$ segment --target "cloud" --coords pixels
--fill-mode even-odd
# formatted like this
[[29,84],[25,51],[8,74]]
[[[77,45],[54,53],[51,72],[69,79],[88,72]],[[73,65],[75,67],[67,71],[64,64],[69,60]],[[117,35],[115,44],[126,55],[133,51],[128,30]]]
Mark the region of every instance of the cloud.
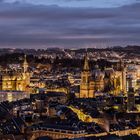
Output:
[[114,8],[69,8],[54,6],[33,5],[29,4],[6,4],[1,6],[0,7],[0,47],[27,47],[36,48],[43,47],[41,48],[50,47],[68,47],[66,48],[75,47],[87,47],[87,46],[91,47],[95,46],[102,47],[116,45],[139,44],[140,42],[139,38],[140,34],[140,15],[137,13],[140,13],[140,4],[136,4]]
[[125,5],[127,5],[132,4],[140,1],[137,0],[6,0],[6,2],[12,3],[14,2],[19,4],[20,2],[20,4],[23,3],[21,4],[27,3],[31,3],[37,5],[41,4],[44,5],[58,5],[64,7],[101,7],[99,8],[103,7],[101,8],[108,7],[117,7]]

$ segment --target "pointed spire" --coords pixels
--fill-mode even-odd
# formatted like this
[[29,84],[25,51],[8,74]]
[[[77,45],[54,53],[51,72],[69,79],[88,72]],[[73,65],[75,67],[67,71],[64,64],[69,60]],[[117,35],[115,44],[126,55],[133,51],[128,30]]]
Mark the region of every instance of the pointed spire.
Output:
[[25,53],[24,58],[24,64],[27,64],[27,57]]
[[28,66],[27,57],[25,53],[24,57],[24,61],[23,64],[24,72],[27,72]]
[[89,71],[90,70],[89,67],[88,58],[87,53],[86,53],[84,61],[84,66],[83,70],[85,71]]

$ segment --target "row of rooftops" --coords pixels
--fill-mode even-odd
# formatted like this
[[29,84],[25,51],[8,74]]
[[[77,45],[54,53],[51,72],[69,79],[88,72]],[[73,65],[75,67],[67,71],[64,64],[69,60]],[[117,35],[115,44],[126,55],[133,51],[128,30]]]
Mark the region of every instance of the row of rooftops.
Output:
[[[29,128],[33,131],[43,130],[48,131],[60,132],[64,131],[63,132],[75,134],[80,133],[89,133],[93,134],[104,133],[104,130],[97,125],[98,124],[92,123],[85,123],[81,122],[77,119],[76,118],[76,114],[73,114],[67,107],[63,107],[60,109],[62,109],[68,119],[67,122],[58,120],[57,119],[56,124],[53,124],[45,123],[45,120],[43,123],[35,124],[30,127]],[[110,127],[110,131],[123,130],[128,129],[132,129],[136,128],[139,124],[136,124],[138,123],[134,121],[131,121],[124,124],[121,122],[118,124],[111,124]],[[18,120],[15,124],[15,119],[13,123],[13,121],[9,121],[11,122],[9,125],[9,122],[6,128],[3,123],[2,127],[7,129],[4,129],[4,132],[6,132],[8,135],[9,133],[7,133],[9,130],[13,131],[15,129],[15,134],[21,129],[16,128],[17,126],[14,125],[18,124]],[[94,112],[94,109],[91,111],[89,112]],[[12,128],[11,125],[11,124],[14,124]],[[9,107],[6,105],[5,105],[5,106]],[[51,92],[50,94],[52,94]],[[84,98],[83,100],[85,100]],[[20,122],[19,123],[20,125]]]

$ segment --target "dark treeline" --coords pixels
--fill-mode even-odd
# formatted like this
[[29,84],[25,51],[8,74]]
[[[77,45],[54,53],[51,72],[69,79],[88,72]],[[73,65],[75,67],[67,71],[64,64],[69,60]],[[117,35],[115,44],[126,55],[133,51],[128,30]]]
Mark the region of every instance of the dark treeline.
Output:
[[7,54],[11,54],[11,52],[19,54],[17,53],[21,54],[24,53],[29,55],[31,54],[36,55],[48,53],[54,53],[58,54],[57,53],[61,54],[65,53],[62,51],[68,51],[66,52],[72,51],[76,53],[83,53],[87,51],[90,52],[94,52],[94,51],[98,52],[105,51],[116,51],[121,52],[119,51],[123,52],[134,53],[139,53],[140,55],[140,46],[136,45],[129,45],[125,47],[117,46],[102,48],[84,48],[68,49],[54,48],[38,49],[24,49],[16,48],[18,49],[6,48],[0,48],[0,55]]
[[[62,58],[61,59],[57,57],[53,61],[53,63],[50,58],[46,58],[44,57],[38,58],[37,56],[31,55],[27,55],[27,60],[30,65],[31,66],[35,64],[40,64],[38,63],[45,64],[52,64],[55,69],[55,67],[59,67],[62,68],[60,67],[66,68],[64,67],[71,68],[78,68],[82,69],[83,68],[84,60],[78,59]],[[0,65],[5,66],[8,64],[22,64],[24,59],[24,53],[13,53],[11,54],[5,54],[0,56]],[[111,67],[112,63],[108,62],[109,61],[102,59],[104,60],[99,60],[95,61],[91,60],[89,61],[90,67],[91,69],[95,69],[97,66],[98,63],[99,68],[103,69],[105,67]]]

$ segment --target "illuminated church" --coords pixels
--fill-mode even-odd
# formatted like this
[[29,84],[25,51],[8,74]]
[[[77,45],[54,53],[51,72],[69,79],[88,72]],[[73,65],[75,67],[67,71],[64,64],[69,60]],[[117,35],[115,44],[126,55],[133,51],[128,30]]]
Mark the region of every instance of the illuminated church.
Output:
[[118,95],[120,93],[126,93],[126,73],[125,68],[121,61],[120,62],[117,68],[117,70],[115,70],[112,68],[106,68],[102,71],[97,67],[95,70],[91,71],[90,69],[87,55],[86,54],[84,61],[84,66],[81,75],[80,92],[80,98],[91,98],[95,97],[95,93],[108,91],[113,94],[116,95]]
[[12,69],[8,70],[2,71],[0,75],[0,90],[17,91],[26,91],[27,88],[30,83],[30,74],[28,70],[28,63],[26,57],[26,55],[25,55],[23,64],[21,69],[19,70],[10,70]]

